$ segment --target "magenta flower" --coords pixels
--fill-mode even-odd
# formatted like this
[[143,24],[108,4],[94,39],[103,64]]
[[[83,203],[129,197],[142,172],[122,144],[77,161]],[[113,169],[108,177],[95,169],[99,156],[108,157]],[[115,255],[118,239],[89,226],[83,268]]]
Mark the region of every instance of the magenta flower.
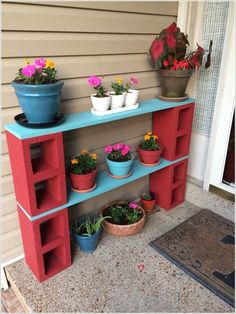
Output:
[[23,75],[27,77],[31,77],[35,74],[36,70],[34,65],[27,65],[27,66],[23,68],[21,72],[22,72]]
[[130,146],[126,145],[125,144],[121,150],[121,154],[124,156],[127,155],[130,151]]
[[46,60],[42,58],[38,59],[36,59],[34,64],[35,64],[36,69],[41,69],[45,66],[46,62]]
[[89,76],[88,83],[89,85],[95,88],[100,86],[102,82],[102,81],[101,79],[95,76],[91,76],[90,78]]
[[117,143],[119,144],[115,144],[113,147],[113,149],[117,151],[118,150],[122,150],[124,146],[122,143]]
[[136,202],[130,202],[129,205],[130,208],[134,209],[138,208],[138,206]]
[[131,84],[135,85],[138,84],[138,80],[134,77],[131,77],[130,80]]
[[112,152],[113,150],[113,149],[112,145],[107,145],[109,146],[106,146],[104,150],[106,154],[108,154]]

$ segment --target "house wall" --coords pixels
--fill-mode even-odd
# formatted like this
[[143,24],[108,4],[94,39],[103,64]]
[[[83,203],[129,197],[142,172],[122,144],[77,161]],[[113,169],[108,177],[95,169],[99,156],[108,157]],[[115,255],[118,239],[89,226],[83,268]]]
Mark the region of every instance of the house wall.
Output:
[[[90,2],[57,2],[3,1],[2,7],[2,132],[6,123],[14,122],[14,116],[22,112],[19,106],[13,89],[10,85],[19,67],[24,65],[26,58],[32,59],[39,57],[51,58],[56,64],[59,78],[65,82],[62,92],[62,113],[69,113],[78,112],[90,109],[90,95],[92,91],[87,84],[87,77],[93,74],[104,76],[104,82],[107,86],[118,76],[127,81],[131,75],[139,79],[140,100],[152,98],[158,94],[160,85],[156,72],[152,69],[146,54],[151,42],[158,32],[177,19],[178,2],[140,2],[134,3],[112,2],[106,3]],[[99,168],[105,168],[103,150],[105,145],[121,141],[131,145],[134,153],[143,133],[151,129],[151,114],[143,116],[65,133],[64,138],[66,157],[79,152],[81,148],[86,148],[98,154]],[[5,134],[2,135],[2,261],[6,262],[23,254],[19,224],[16,209],[16,203]],[[133,183],[100,196],[82,204],[70,211],[70,219],[96,210],[101,206],[112,200],[123,198],[134,199],[143,191],[147,189],[148,183],[148,178],[144,178]]]

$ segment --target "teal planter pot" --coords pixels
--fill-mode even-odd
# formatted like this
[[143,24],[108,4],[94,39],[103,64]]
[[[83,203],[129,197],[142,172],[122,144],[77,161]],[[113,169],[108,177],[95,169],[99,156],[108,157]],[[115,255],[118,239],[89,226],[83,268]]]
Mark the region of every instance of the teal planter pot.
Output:
[[118,162],[109,160],[106,156],[106,160],[109,170],[110,174],[116,177],[123,177],[128,176],[131,170],[132,165],[134,161],[132,156],[132,159],[124,162]]
[[11,84],[14,89],[18,99],[18,101],[29,123],[37,124],[53,122],[55,121],[55,117],[59,110],[61,94],[61,89],[64,83],[60,81],[52,84],[32,85],[23,84],[13,81]]
[[90,253],[94,252],[97,246],[100,236],[102,229],[101,227],[96,233],[91,236],[83,236],[75,234],[74,233],[76,241],[80,248],[80,250],[86,253]]

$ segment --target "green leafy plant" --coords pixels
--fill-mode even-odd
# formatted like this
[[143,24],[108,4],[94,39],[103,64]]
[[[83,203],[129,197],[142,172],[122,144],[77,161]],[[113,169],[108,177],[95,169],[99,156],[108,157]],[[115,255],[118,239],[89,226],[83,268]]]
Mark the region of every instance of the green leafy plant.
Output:
[[102,222],[106,219],[110,218],[110,216],[105,216],[104,218],[101,214],[99,217],[92,220],[88,217],[84,223],[82,223],[78,221],[75,222],[73,229],[74,233],[81,236],[85,236],[88,237],[94,234],[101,228]]
[[105,210],[106,214],[110,215],[112,217],[107,220],[115,224],[125,225],[132,224],[138,221],[142,218],[142,212],[137,204],[138,203],[133,202],[127,203],[129,202],[118,202],[111,205]]
[[83,149],[80,153],[81,154],[71,157],[70,162],[70,172],[74,174],[78,174],[78,175],[90,173],[94,170],[96,169],[97,163],[97,158],[96,154],[92,153],[89,153],[87,150]]
[[160,150],[161,148],[160,144],[157,142],[158,136],[154,134],[151,133],[153,132],[147,132],[144,136],[142,140],[140,145],[143,150],[153,151]]
[[123,85],[123,80],[121,78],[117,78],[116,81],[111,83],[111,87],[113,90],[115,95],[122,95],[125,91],[126,93],[128,88]]
[[147,201],[151,200],[154,200],[155,198],[155,194],[151,191],[149,192],[143,193],[141,196],[142,199],[145,200],[149,200]]

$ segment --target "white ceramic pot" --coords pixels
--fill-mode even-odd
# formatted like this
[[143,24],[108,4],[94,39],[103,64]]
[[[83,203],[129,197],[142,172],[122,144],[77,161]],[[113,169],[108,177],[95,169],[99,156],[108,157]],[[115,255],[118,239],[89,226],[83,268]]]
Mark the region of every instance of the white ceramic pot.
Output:
[[138,90],[130,89],[129,89],[126,95],[125,102],[125,107],[132,106],[136,105],[138,98],[139,92]]
[[115,95],[114,93],[110,93],[111,97],[111,109],[117,109],[123,107],[124,105],[126,94],[126,93],[121,94],[123,95]]
[[109,110],[111,103],[111,96],[109,95],[106,96],[108,97],[98,97],[94,96],[97,94],[92,94],[91,97],[92,107],[93,105],[94,110],[102,112],[102,111],[106,111]]

